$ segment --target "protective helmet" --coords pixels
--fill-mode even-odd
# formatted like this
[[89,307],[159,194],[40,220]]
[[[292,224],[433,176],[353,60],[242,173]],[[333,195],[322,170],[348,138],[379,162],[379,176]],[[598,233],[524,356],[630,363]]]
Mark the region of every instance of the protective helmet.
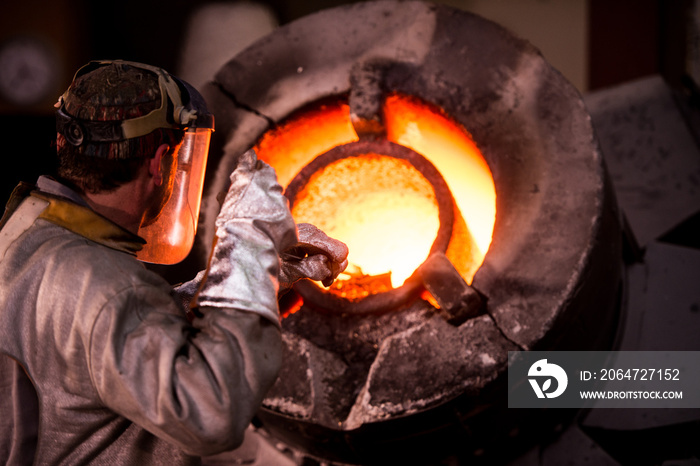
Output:
[[[140,63],[119,60],[109,61],[92,61],[77,71],[73,83],[83,76],[109,66],[130,67],[154,74],[157,78],[159,92],[151,86],[138,82],[127,79],[115,91],[119,97],[106,97],[99,91],[88,91],[92,99],[87,104],[74,96],[74,84],[58,99],[56,117],[57,131],[70,144],[76,147],[91,143],[116,143],[144,136],[159,128],[183,130],[184,138],[176,155],[177,167],[172,186],[172,193],[159,214],[151,224],[141,226],[137,234],[146,240],[145,246],[136,255],[141,261],[162,264],[174,264],[183,260],[189,253],[193,245],[198,221],[206,164],[211,136],[214,126],[214,118],[208,111],[203,97],[189,84],[171,75],[163,69]],[[92,151],[86,156],[116,158],[122,158],[122,153]],[[145,113],[142,108],[154,108]]]

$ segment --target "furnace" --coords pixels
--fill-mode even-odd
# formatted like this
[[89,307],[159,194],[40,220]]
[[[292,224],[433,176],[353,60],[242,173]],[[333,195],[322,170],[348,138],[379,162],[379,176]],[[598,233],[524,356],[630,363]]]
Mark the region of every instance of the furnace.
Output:
[[610,346],[624,289],[620,218],[589,118],[579,94],[532,46],[496,24],[466,12],[418,1],[360,2],[320,12],[279,28],[225,64],[204,92],[218,119],[212,153],[224,152],[204,206],[203,237],[210,238],[216,211],[215,193],[224,190],[239,155],[252,146],[277,172],[297,221],[313,223],[349,245],[351,266],[330,289],[313,282],[298,283],[281,303],[285,366],[257,418],[274,439],[306,455],[326,461],[352,464],[433,461],[453,450],[482,452],[524,442],[529,427],[553,422],[547,414],[531,418],[506,412],[505,376],[508,350],[604,349]]

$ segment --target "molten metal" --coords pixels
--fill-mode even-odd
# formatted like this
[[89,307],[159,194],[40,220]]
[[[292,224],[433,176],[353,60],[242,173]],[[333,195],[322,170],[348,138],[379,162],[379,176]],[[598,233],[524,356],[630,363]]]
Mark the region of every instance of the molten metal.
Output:
[[314,224],[331,236],[345,241],[350,251],[349,262],[352,266],[350,273],[375,276],[391,272],[391,283],[394,288],[400,286],[428,256],[439,227],[438,207],[431,185],[408,161],[375,154],[366,155],[338,160],[313,175],[297,198],[291,210],[296,221]]

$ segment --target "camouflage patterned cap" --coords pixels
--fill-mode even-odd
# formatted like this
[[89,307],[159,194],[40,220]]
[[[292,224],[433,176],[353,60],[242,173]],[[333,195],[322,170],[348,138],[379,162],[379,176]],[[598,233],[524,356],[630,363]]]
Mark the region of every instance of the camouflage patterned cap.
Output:
[[157,76],[148,70],[135,67],[122,63],[111,63],[77,77],[72,83],[64,96],[65,102],[65,110],[71,115],[80,119],[99,121],[107,121],[124,120],[142,116],[159,107],[162,99]]
[[85,130],[81,121],[110,122],[121,122],[144,116],[159,108],[163,104],[159,80],[159,76],[146,65],[142,68],[140,64],[118,61],[114,62],[92,62],[79,70],[69,88],[61,97],[57,105],[57,144],[59,152],[69,145],[76,146],[73,150],[82,155],[106,159],[124,159],[144,156],[154,152],[159,143],[158,139],[148,136],[140,138],[138,142],[133,139],[115,139],[102,142],[96,141],[84,141]]

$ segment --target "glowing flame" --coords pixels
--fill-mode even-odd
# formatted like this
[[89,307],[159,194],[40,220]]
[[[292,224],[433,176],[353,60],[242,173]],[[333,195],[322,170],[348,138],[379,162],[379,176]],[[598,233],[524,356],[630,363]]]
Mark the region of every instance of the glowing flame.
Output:
[[318,156],[336,146],[359,140],[349,119],[349,106],[341,103],[330,103],[302,112],[297,116],[293,117],[284,125],[265,133],[255,148],[259,158],[265,161],[275,168],[281,186],[286,187],[302,167],[306,165]]
[[389,140],[411,148],[424,156],[434,164],[448,184],[466,224],[478,247],[481,258],[479,265],[490,246],[495,218],[495,189],[490,169],[472,139],[464,129],[437,110],[427,108],[425,104],[414,99],[392,95],[387,100],[385,107],[385,121]]
[[354,265],[349,272],[375,276],[391,272],[392,287],[399,287],[427,257],[439,229],[438,207],[432,187],[428,181],[407,161],[377,154],[366,154],[362,156],[341,159],[314,173],[307,183],[304,190],[297,195],[291,212],[297,221],[316,225],[332,237],[341,238],[349,247],[349,262]]
[[[392,287],[400,286],[427,257],[439,227],[438,208],[430,184],[407,162],[378,154],[367,155],[338,160],[311,176],[302,192],[297,194],[293,211],[296,221],[312,223],[350,246],[350,264],[347,275],[339,277],[350,281],[358,276],[391,274]],[[470,136],[462,127],[437,109],[415,98],[392,94],[385,102],[384,119],[388,139],[412,149],[433,163],[446,181],[455,200],[455,222],[447,256],[469,284],[489,248],[495,219],[495,189],[489,168]],[[305,165],[332,148],[358,140],[350,121],[348,104],[341,102],[328,102],[315,108],[302,111],[277,128],[265,134],[256,147],[258,156],[276,168],[280,182],[285,188]]]

